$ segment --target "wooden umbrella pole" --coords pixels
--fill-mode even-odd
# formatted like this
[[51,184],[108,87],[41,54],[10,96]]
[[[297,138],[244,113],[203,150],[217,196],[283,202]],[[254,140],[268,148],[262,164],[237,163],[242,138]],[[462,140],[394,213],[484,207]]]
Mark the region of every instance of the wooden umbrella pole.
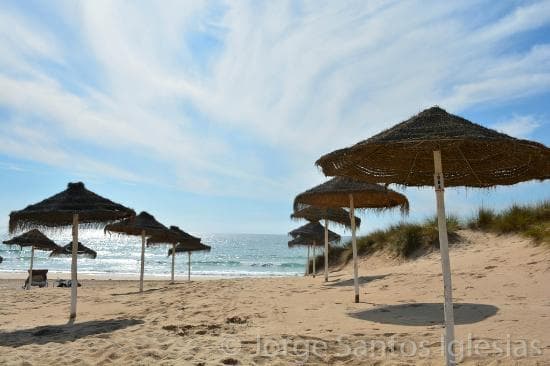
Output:
[[73,214],[72,237],[72,250],[71,273],[71,300],[70,315],[70,319],[76,319],[77,294],[77,289],[78,285],[77,276],[77,264],[78,242],[78,236],[79,214]]
[[438,226],[440,249],[444,287],[444,295],[445,301],[444,306],[445,328],[445,344],[446,366],[455,365],[454,350],[453,351],[454,339],[454,317],[453,310],[452,289],[451,272],[449,252],[444,200],[444,182],[442,168],[441,155],[441,151],[434,151],[434,182],[437,204]]
[[31,250],[31,256],[29,274],[29,280],[26,287],[27,290],[30,290],[32,285],[32,276],[33,268],[34,250],[34,245],[32,245]]
[[142,230],[141,237],[142,235],[142,240],[141,257],[141,261],[140,280],[140,292],[143,292],[144,271],[145,248],[145,240],[146,242],[145,235],[145,230]]
[[325,229],[324,236],[325,234],[324,241],[325,239],[324,255],[324,265],[325,269],[324,270],[325,282],[328,282],[328,251],[329,247],[328,242],[328,221],[329,220],[325,219]]
[[357,250],[356,237],[356,228],[355,224],[354,205],[353,195],[351,194],[349,195],[350,203],[350,216],[352,232],[352,243],[353,261],[354,281],[355,303],[359,303],[359,293],[358,270]]
[[176,243],[173,243],[172,254],[172,260],[171,277],[171,283],[174,283],[174,279],[175,263],[176,245]]
[[191,253],[189,250],[188,255],[188,281],[190,281],[191,267]]
[[313,278],[317,277],[316,276],[316,241],[314,241],[313,244]]
[[310,274],[309,270],[310,266],[309,268],[310,258],[310,245],[307,246],[308,249],[307,254],[306,271],[306,276]]

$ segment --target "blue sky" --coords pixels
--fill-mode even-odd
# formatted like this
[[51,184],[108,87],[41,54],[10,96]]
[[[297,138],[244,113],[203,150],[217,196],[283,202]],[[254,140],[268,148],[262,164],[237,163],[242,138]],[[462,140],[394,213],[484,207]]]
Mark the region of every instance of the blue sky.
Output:
[[[68,181],[83,181],[95,192],[139,210],[147,210],[166,224],[175,224],[193,233],[287,233],[295,224],[288,219],[294,195],[325,180],[313,163],[321,154],[353,144],[434,104],[486,126],[550,145],[550,1],[325,1],[215,2],[185,1],[141,2],[119,1],[1,1],[0,6],[0,202],[0,230],[6,231],[9,212],[63,190]],[[488,190],[447,189],[447,211],[469,216],[478,205],[501,208],[515,201],[531,202],[550,197],[548,183],[530,183]],[[407,189],[413,220],[433,214],[436,200],[430,189]],[[398,214],[376,216],[365,214],[364,232],[401,219]]]

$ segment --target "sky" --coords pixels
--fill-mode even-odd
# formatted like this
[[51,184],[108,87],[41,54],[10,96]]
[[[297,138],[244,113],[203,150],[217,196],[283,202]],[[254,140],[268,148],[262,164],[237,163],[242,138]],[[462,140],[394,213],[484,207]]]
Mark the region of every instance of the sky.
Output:
[[[0,231],[6,231],[9,213],[64,190],[68,181],[82,181],[94,192],[140,211],[145,210],[167,225],[177,225],[192,233],[263,233],[284,234],[300,223],[289,220],[294,196],[326,179],[313,164],[324,153],[354,144],[435,104],[482,125],[519,137],[550,144],[550,1],[195,1],[0,1]],[[486,190],[447,189],[447,212],[465,216],[472,215],[480,205],[500,209],[514,202],[527,203],[550,198],[549,184],[532,182]],[[435,214],[435,196],[432,189],[409,188],[403,191],[411,202],[410,220],[418,220]],[[402,220],[398,213],[374,215],[365,211],[362,233]]]

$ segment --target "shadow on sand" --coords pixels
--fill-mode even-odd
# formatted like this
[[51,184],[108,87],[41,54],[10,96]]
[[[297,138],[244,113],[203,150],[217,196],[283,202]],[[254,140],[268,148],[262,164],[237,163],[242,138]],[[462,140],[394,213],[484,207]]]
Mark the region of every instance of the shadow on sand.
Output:
[[[409,303],[411,304],[390,305],[378,307],[377,308],[349,314],[353,317],[378,323],[415,326],[427,326],[440,324],[444,324],[443,303]],[[455,324],[459,325],[479,322],[493,316],[498,312],[498,308],[492,305],[468,303],[455,303],[453,307],[454,311]]]
[[[373,276],[362,276],[358,277],[359,283],[360,285],[363,284],[371,282],[377,280],[385,278],[388,275],[377,275]],[[354,286],[354,280],[353,278],[341,281],[333,281],[335,282],[329,281],[326,286]]]
[[118,330],[131,326],[143,324],[143,320],[133,319],[112,319],[108,320],[99,320],[61,325],[50,325],[12,331],[6,332],[0,332],[0,346],[11,347],[18,347],[31,344],[35,344],[42,345],[50,342],[63,343],[77,340],[77,339],[93,335],[109,333]]

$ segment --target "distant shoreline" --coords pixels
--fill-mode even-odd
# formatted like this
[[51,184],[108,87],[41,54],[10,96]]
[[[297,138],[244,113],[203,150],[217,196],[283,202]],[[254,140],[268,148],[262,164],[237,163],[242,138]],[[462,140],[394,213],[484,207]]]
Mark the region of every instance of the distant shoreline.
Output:
[[[84,280],[91,280],[108,281],[110,280],[139,281],[139,273],[133,274],[101,273],[79,273],[77,278]],[[275,278],[302,277],[298,275],[235,275],[219,276],[197,275],[191,275],[191,280],[214,280],[227,279],[250,278]],[[16,279],[25,280],[27,276],[27,272],[17,271],[0,271],[0,280],[11,280]],[[54,271],[48,271],[48,279],[50,282],[59,279],[70,279],[70,272]],[[170,280],[170,275],[158,274],[149,274],[145,273],[144,280],[147,281],[166,281]],[[175,275],[175,281],[187,281],[187,274],[180,273]]]

